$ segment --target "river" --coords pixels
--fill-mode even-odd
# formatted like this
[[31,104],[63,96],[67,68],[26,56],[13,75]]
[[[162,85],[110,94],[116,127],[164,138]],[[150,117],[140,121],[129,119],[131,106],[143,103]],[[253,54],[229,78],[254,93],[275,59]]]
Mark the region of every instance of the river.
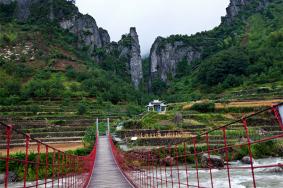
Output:
[[[283,171],[278,167],[271,167],[267,168],[257,168],[254,170],[256,183],[256,188],[283,188]],[[230,162],[230,177],[231,187],[236,188],[253,188],[253,181],[252,174],[250,169],[237,169],[239,168],[250,167],[250,165],[246,165],[238,161]],[[186,171],[184,166],[180,166],[179,169],[180,184],[179,187],[178,178],[178,174],[175,166],[172,170],[173,175],[171,180],[171,170],[168,166],[166,169],[167,173],[167,187],[172,187],[176,188],[180,187],[183,188],[187,187]],[[229,188],[228,174],[226,169],[219,170],[217,169],[212,169],[213,184],[214,188]],[[212,187],[211,182],[209,170],[199,169],[199,186],[205,188]],[[267,158],[265,159],[261,159],[255,160],[254,165],[255,167],[259,166],[272,165],[276,165],[279,163],[283,164],[283,158]],[[188,177],[189,187],[198,187],[197,178],[197,174],[195,169],[190,169],[188,166]],[[158,178],[163,180],[163,185],[161,185],[159,180],[159,185],[157,185],[157,181],[151,183],[155,183],[155,187],[166,187],[165,181],[165,177],[164,168],[162,168],[162,174],[160,173],[160,169],[158,169],[157,176]],[[282,171],[280,172],[274,172],[276,168]],[[154,175],[156,178],[156,171]],[[172,178],[174,183],[172,184]]]

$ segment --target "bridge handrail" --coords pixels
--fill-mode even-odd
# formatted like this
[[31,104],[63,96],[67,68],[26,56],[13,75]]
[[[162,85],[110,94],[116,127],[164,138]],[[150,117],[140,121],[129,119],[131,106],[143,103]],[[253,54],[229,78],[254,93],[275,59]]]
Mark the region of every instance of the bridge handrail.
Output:
[[[221,169],[227,171],[227,187],[233,187],[231,179],[235,176],[231,171],[238,170],[246,170],[250,171],[250,178],[251,176],[250,186],[255,188],[257,181],[255,169],[260,169],[283,168],[283,164],[267,164],[263,165],[254,163],[255,154],[252,150],[271,140],[273,145],[283,141],[283,126],[281,110],[283,103],[271,107],[249,115],[244,116],[240,119],[226,125],[218,127],[187,139],[187,141],[173,145],[164,146],[146,151],[137,151],[123,152],[116,147],[110,135],[111,147],[115,158],[120,168],[128,179],[137,187],[161,187],[168,184],[173,186],[202,187],[214,187],[217,178],[213,176],[213,169]],[[245,157],[248,162],[246,166],[232,166],[230,162],[240,157],[239,150],[245,151]],[[207,169],[210,178],[209,182],[205,182],[199,174],[199,169]],[[185,172],[186,176],[185,180],[180,178],[180,171]],[[193,170],[196,177],[193,181],[190,177]]]
[[[54,147],[47,144],[22,131],[17,129],[12,125],[10,125],[0,122],[0,139],[5,143],[5,147],[2,146],[2,153],[0,153],[0,162],[5,164],[4,187],[7,188],[9,185],[9,179],[11,179],[11,173],[10,169],[14,166],[23,166],[23,173],[22,177],[18,177],[11,181],[15,181],[19,178],[23,180],[17,183],[24,187],[34,187],[52,185],[52,188],[55,184],[67,187],[86,187],[91,177],[96,155],[96,145],[98,141],[98,136],[96,136],[96,142],[90,154],[86,156],[79,156],[59,150]],[[13,147],[13,140],[18,139],[19,137],[25,140],[24,144],[25,152],[21,159],[18,154],[15,158],[10,154]],[[28,176],[32,176],[31,168],[35,170],[34,174],[35,178]],[[28,180],[35,180],[32,182],[28,182]],[[35,155],[32,158],[30,154]]]

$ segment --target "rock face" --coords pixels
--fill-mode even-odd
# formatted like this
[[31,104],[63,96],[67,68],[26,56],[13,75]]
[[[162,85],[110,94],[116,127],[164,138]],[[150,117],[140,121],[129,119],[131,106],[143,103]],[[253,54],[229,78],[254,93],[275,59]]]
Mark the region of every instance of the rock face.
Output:
[[223,168],[224,166],[224,160],[219,156],[214,155],[210,155],[210,161],[208,155],[209,154],[204,154],[203,156],[202,154],[201,160],[201,164],[203,168]]
[[[251,3],[255,2],[255,0],[230,0],[230,4],[229,5],[226,9],[227,15],[224,17],[222,17],[222,23],[229,24],[231,24],[234,20],[235,18],[239,13],[242,10],[248,5]],[[257,3],[256,1],[257,5],[256,10],[258,11],[264,9],[268,4],[270,0],[259,0]]]
[[99,28],[99,32],[100,38],[102,45],[102,46],[106,46],[106,45],[110,44],[110,36],[107,30],[103,29],[104,28]]
[[[44,16],[51,21],[57,21],[61,28],[68,30],[77,36],[79,40],[78,45],[80,48],[85,46],[89,47],[89,55],[93,54],[94,49],[104,47],[110,43],[110,37],[107,31],[102,28],[98,28],[98,27],[94,18],[88,15],[81,14],[76,6],[71,4],[71,2],[65,2],[68,7],[68,13],[64,13],[62,9],[56,5],[56,1],[52,0],[0,0],[0,4],[10,4],[15,1],[16,3],[16,8],[14,14],[17,20],[24,22],[30,18],[31,14],[32,7],[47,7],[47,11],[49,8],[48,14]],[[55,5],[58,8],[54,10]],[[32,16],[38,16],[37,14]]]
[[142,66],[141,52],[140,47],[138,35],[136,31],[136,28],[130,28],[130,36],[132,40],[130,51],[130,59],[129,63],[130,67],[131,77],[133,84],[136,87],[134,88],[139,88],[141,82],[143,77]]
[[85,46],[89,47],[89,53],[93,52],[94,49],[103,47],[103,45],[108,45],[106,44],[110,43],[110,39],[109,35],[106,30],[102,29],[99,30],[99,29],[94,18],[88,15],[86,15],[78,14],[69,19],[64,19],[59,23],[62,28],[68,30],[78,36],[79,40],[79,47],[81,47]]
[[128,74],[130,75],[132,83],[136,89],[138,89],[141,83],[143,78],[142,63],[141,53],[138,35],[136,31],[136,28],[132,27],[131,29],[130,27],[130,33],[122,36],[122,39],[117,43],[113,42],[109,45],[107,47],[107,53],[110,54],[117,53],[120,60],[126,63],[126,69]]
[[166,42],[166,39],[162,38],[163,37],[158,37],[152,46],[150,54],[150,71],[151,79],[158,78],[165,82],[169,81],[168,80],[168,77],[171,76],[175,77],[176,73],[177,66],[179,62],[185,59],[189,64],[193,61],[201,58],[201,52],[193,48],[193,47],[186,43],[182,41]]

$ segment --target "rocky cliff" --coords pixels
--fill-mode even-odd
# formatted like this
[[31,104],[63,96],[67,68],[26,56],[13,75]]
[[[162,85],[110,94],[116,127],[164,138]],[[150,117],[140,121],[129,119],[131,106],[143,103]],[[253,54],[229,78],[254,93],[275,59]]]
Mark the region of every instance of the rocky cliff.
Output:
[[[186,60],[189,64],[195,61],[217,52],[222,47],[217,48],[219,41],[212,40],[215,38],[219,38],[217,33],[211,34],[207,34],[207,32],[203,32],[192,36],[188,36],[174,35],[167,38],[158,37],[153,44],[151,48],[150,57],[150,73],[149,88],[153,79],[160,79],[165,82],[168,82],[169,78],[174,78],[176,75],[176,71],[179,61]],[[240,12],[246,10],[247,7],[252,10],[256,12],[261,10],[265,8],[271,0],[230,0],[230,4],[227,8],[227,15],[222,18],[223,27],[228,24],[228,27],[233,22]]]
[[161,37],[158,37],[155,41],[151,49],[150,56],[150,70],[151,80],[157,78],[161,79],[162,81],[167,82],[169,76],[175,77],[178,63],[182,61],[182,60],[186,60],[189,64],[194,61],[201,58],[201,51],[193,47],[189,44],[181,40],[169,41]]
[[139,87],[143,77],[142,68],[142,63],[140,46],[139,41],[138,35],[135,28],[131,28],[130,31],[130,35],[132,40],[130,54],[130,59],[129,63],[130,67],[131,77],[133,83],[136,88],[138,88]]
[[256,10],[258,11],[263,9],[267,6],[270,1],[271,0],[230,0],[230,4],[229,5],[226,9],[227,15],[224,17],[222,17],[222,23],[229,24],[231,24],[234,20],[235,18],[244,8],[252,3],[254,3],[255,9]]
[[113,46],[113,42],[111,51],[118,51],[119,57],[120,59],[124,59],[125,60],[127,64],[126,66],[129,73],[131,77],[131,80],[136,89],[138,89],[140,85],[143,78],[142,63],[141,52],[140,48],[139,39],[136,29],[136,28],[132,27],[129,34],[123,36],[121,40]]
[[60,26],[62,28],[68,30],[72,33],[78,36],[78,46],[82,47],[86,46],[90,55],[93,54],[94,49],[103,47],[110,43],[110,37],[107,31],[102,28],[98,27],[94,18],[88,15],[84,15],[80,13],[77,7],[71,1],[61,0],[0,0],[0,4],[7,4],[17,3],[14,12],[14,16],[18,21],[25,22],[31,19],[36,20],[34,21],[43,20],[56,21]]

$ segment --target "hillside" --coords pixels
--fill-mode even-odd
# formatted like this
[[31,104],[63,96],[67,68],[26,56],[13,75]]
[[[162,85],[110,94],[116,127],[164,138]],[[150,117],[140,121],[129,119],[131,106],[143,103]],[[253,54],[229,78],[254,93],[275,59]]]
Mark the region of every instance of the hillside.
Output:
[[[141,103],[142,92],[137,91],[134,87],[138,87],[141,78],[137,75],[133,74],[136,70],[131,71],[130,66],[132,61],[138,60],[138,55],[125,51],[125,59],[119,59],[117,54],[114,53],[115,50],[108,50],[112,56],[108,55],[102,58],[101,51],[111,47],[116,48],[112,42],[110,45],[110,38],[106,30],[98,27],[94,19],[88,15],[82,15],[71,1],[60,0],[44,1],[1,1],[0,4],[0,47],[0,74],[2,79],[0,83],[1,89],[1,104],[7,105],[14,104],[27,99],[44,99],[49,98],[53,99],[74,98],[95,98],[104,101],[109,101],[114,104],[126,102]],[[128,45],[136,45],[130,36]],[[122,45],[119,45],[121,51],[129,48]],[[131,33],[135,38],[136,34],[132,34],[135,30],[131,28]],[[132,75],[134,84],[131,84],[131,76]],[[24,7],[22,10],[18,7]]]
[[[105,122],[107,117],[111,117],[111,122],[142,112],[143,108],[139,106],[147,101],[147,95],[137,89],[141,81],[140,71],[132,70],[131,65],[139,61],[139,45],[135,28],[130,28],[130,34],[125,35],[119,42],[110,42],[110,37],[105,29],[98,27],[95,21],[91,16],[81,14],[72,1],[58,0],[18,0],[14,1],[6,0],[0,0],[0,122],[11,124],[16,128],[31,134],[31,136],[64,149],[75,149],[82,146],[82,139],[87,129],[95,124],[95,117]],[[14,140],[13,145],[16,151],[21,150],[17,147],[22,146],[23,139],[19,137]],[[0,149],[5,147],[5,142],[0,142]],[[120,57],[122,51],[124,55]]]
[[173,35],[167,38],[158,37],[152,47],[149,62],[150,69],[149,86],[153,92],[172,102],[193,100],[203,98],[219,99],[224,96],[228,99],[243,98],[257,99],[282,96],[282,90],[283,84],[282,80],[283,66],[282,46],[283,36],[283,2],[279,0],[273,0],[265,1],[261,0],[253,1],[240,1],[232,0],[227,10],[227,15],[223,17],[221,25],[210,31],[198,33],[191,36]]
[[[136,28],[132,27],[128,34],[123,35],[120,41],[112,42],[107,30],[98,27],[94,18],[88,15],[84,15],[79,12],[73,1],[59,0],[15,0],[0,0],[0,121],[13,124],[18,128],[30,133],[35,137],[50,143],[80,143],[86,129],[95,124],[95,117],[100,117],[104,122],[106,117],[111,117],[114,122],[126,119],[144,111],[144,105],[153,98],[159,97],[169,102],[186,102],[209,98],[213,102],[224,103],[241,100],[266,100],[282,99],[283,80],[281,76],[283,72],[282,46],[283,36],[282,21],[283,2],[279,0],[272,0],[242,1],[232,0],[227,10],[227,15],[223,17],[221,25],[210,31],[202,32],[191,36],[173,35],[167,38],[158,37],[152,46],[150,57],[142,61],[138,34]],[[177,126],[170,127],[175,112],[173,104],[172,114],[164,119],[158,119],[144,127],[157,129],[161,126],[165,129],[177,129]],[[186,120],[189,125],[198,121],[190,116],[190,120]],[[151,92],[147,94],[147,82],[149,87]],[[187,111],[178,109],[186,116]],[[19,138],[18,145],[23,141]]]

